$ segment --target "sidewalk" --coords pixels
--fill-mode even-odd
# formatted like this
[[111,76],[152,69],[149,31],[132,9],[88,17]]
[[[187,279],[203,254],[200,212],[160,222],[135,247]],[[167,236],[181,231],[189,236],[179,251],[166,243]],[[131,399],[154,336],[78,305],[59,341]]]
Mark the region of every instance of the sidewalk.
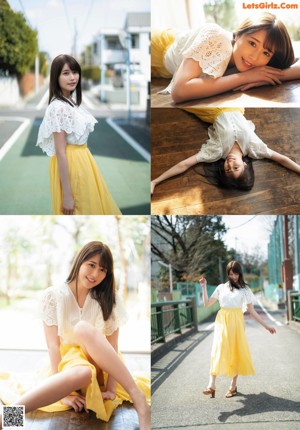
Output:
[[[199,332],[178,345],[166,355],[152,366],[152,429],[182,429],[193,430],[204,427],[210,430],[216,430],[220,428],[220,424],[226,424],[228,428],[267,430],[293,430],[300,427],[300,368],[299,364],[300,348],[300,334],[285,325],[285,311],[273,311],[267,311],[282,325],[278,326],[268,320],[268,324],[276,327],[277,333],[273,336],[249,316],[245,316],[247,336],[256,373],[255,376],[242,377],[238,378],[238,395],[230,399],[224,397],[230,383],[230,378],[217,378],[216,398],[212,399],[202,394],[202,390],[207,386],[209,374],[210,360],[210,354],[213,336],[213,328],[210,323],[200,325]],[[258,307],[257,310],[264,319],[269,319]]]

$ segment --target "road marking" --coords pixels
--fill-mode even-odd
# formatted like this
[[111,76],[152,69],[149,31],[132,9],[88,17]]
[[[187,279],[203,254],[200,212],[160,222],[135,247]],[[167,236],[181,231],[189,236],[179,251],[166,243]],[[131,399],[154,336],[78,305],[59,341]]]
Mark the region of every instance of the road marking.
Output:
[[97,106],[90,101],[85,95],[82,95],[82,99],[84,104],[90,109],[94,109],[93,110],[97,109]]
[[29,125],[31,123],[30,119],[26,118],[16,117],[0,117],[0,120],[15,121],[21,121],[23,122],[11,136],[4,144],[0,150],[0,162],[6,154],[11,148],[15,143],[20,136]]
[[36,107],[37,110],[41,110],[46,102],[47,98],[48,100],[49,95],[49,91],[47,89],[44,95]]
[[259,298],[257,298],[257,301],[259,305],[261,308],[272,322],[276,322],[274,323],[278,326],[282,326],[285,325],[275,319],[272,315],[270,315],[266,309],[264,307],[261,302]]
[[106,121],[127,143],[143,157],[146,161],[150,162],[151,157],[149,152],[147,151],[137,142],[130,136],[120,127],[110,118],[106,119]]

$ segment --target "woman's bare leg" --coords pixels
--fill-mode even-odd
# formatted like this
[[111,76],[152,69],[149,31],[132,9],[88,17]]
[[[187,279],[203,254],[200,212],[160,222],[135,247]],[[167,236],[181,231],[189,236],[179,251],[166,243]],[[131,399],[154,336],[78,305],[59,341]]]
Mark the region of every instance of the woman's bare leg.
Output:
[[237,381],[238,375],[237,375],[234,377],[233,378],[231,382],[230,389],[233,390],[236,388]]
[[214,375],[210,375],[210,379],[209,381],[208,388],[216,389],[216,376]]
[[150,409],[146,401],[145,395],[137,386],[128,370],[112,346],[102,334],[90,324],[81,320],[75,327],[74,332],[80,343],[83,348],[87,353],[98,365],[102,369],[110,375],[127,391],[130,396],[137,411],[139,419],[140,430],[150,430]]
[[167,179],[180,174],[184,172],[194,165],[198,163],[196,156],[195,155],[193,156],[188,158],[180,162],[169,169],[162,174],[151,182],[151,194],[153,194],[156,185],[162,182]]
[[91,381],[91,369],[87,366],[78,366],[53,375],[52,375],[35,388],[31,390],[20,398],[18,400],[16,404],[24,405],[26,413],[41,407],[49,405],[66,397],[73,391],[75,391],[87,386]]

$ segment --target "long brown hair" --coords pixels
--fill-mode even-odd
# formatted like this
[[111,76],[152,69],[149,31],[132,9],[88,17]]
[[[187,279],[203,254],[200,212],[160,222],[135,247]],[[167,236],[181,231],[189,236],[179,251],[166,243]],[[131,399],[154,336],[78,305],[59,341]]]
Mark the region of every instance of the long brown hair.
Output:
[[68,277],[66,281],[68,284],[75,280],[76,284],[77,284],[78,275],[81,265],[95,255],[100,255],[101,266],[107,270],[106,276],[102,282],[90,290],[89,295],[98,302],[102,310],[105,322],[111,314],[113,307],[116,302],[116,290],[114,274],[113,259],[111,252],[108,246],[99,241],[93,241],[86,244],[77,255],[74,260]]
[[49,96],[49,100],[48,104],[50,104],[53,98],[66,102],[72,106],[74,105],[64,97],[59,84],[59,79],[62,69],[66,63],[70,67],[71,71],[75,71],[79,73],[79,78],[78,83],[76,87],[76,104],[79,106],[82,100],[81,79],[81,68],[78,62],[71,56],[64,54],[62,54],[56,57],[55,57],[51,65],[50,77]]
[[[242,268],[241,264],[237,261],[233,260],[227,264],[226,271],[229,280],[230,286],[231,291],[235,288],[239,289],[240,288],[245,288],[248,286],[244,280],[243,275]],[[229,272],[231,271],[234,273],[239,275],[239,278],[237,283],[236,283],[229,279]]]
[[234,36],[240,36],[244,34],[251,34],[262,30],[266,30],[266,39],[264,44],[264,48],[275,52],[268,64],[268,66],[283,69],[290,67],[295,61],[294,51],[290,37],[284,23],[274,15],[268,12],[264,12],[254,17],[249,18],[242,22],[238,28],[234,33]]

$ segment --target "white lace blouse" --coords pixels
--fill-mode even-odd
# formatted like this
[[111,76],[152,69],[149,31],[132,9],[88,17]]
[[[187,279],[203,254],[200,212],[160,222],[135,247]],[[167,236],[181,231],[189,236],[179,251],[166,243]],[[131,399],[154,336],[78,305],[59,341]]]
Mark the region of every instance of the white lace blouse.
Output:
[[220,284],[215,290],[211,296],[219,301],[220,306],[223,308],[241,308],[244,313],[247,309],[247,304],[255,303],[255,297],[252,292],[250,288],[247,287],[238,289],[234,288],[233,287],[233,291],[230,290],[229,281],[224,284]]
[[221,158],[226,159],[234,143],[237,142],[244,156],[248,155],[250,157],[256,159],[267,158],[271,158],[273,151],[254,133],[255,126],[252,122],[247,120],[242,113],[235,111],[225,111],[217,117],[213,125],[208,128],[208,134],[209,138],[206,143],[202,145],[200,151],[196,154],[197,162],[213,162],[218,160]]
[[60,100],[54,99],[47,108],[42,122],[39,129],[37,144],[48,156],[55,156],[55,149],[53,132],[65,131],[67,135],[66,138],[68,144],[79,145],[86,144],[89,135],[94,129],[94,125],[98,122],[81,104],[79,107],[75,105],[73,107],[66,102]]
[[127,314],[119,294],[116,295],[116,304],[114,305],[112,313],[107,321],[104,321],[101,308],[97,301],[88,294],[84,303],[83,308],[80,308],[73,293],[67,284],[63,284],[58,287],[49,287],[43,293],[41,299],[40,311],[42,319],[48,327],[54,325],[58,327],[58,334],[60,337],[61,344],[67,344],[69,345],[78,344],[73,330],[76,323],[82,320],[88,322],[101,331],[104,335],[109,336],[119,327],[127,321]]
[[[173,44],[168,48],[164,59],[167,70],[174,76],[184,58],[191,58],[198,62],[203,73],[198,77],[216,78],[224,75],[232,55],[232,43],[233,35],[216,24],[207,24],[195,30],[177,33]],[[171,93],[173,79],[171,83],[163,93]]]

